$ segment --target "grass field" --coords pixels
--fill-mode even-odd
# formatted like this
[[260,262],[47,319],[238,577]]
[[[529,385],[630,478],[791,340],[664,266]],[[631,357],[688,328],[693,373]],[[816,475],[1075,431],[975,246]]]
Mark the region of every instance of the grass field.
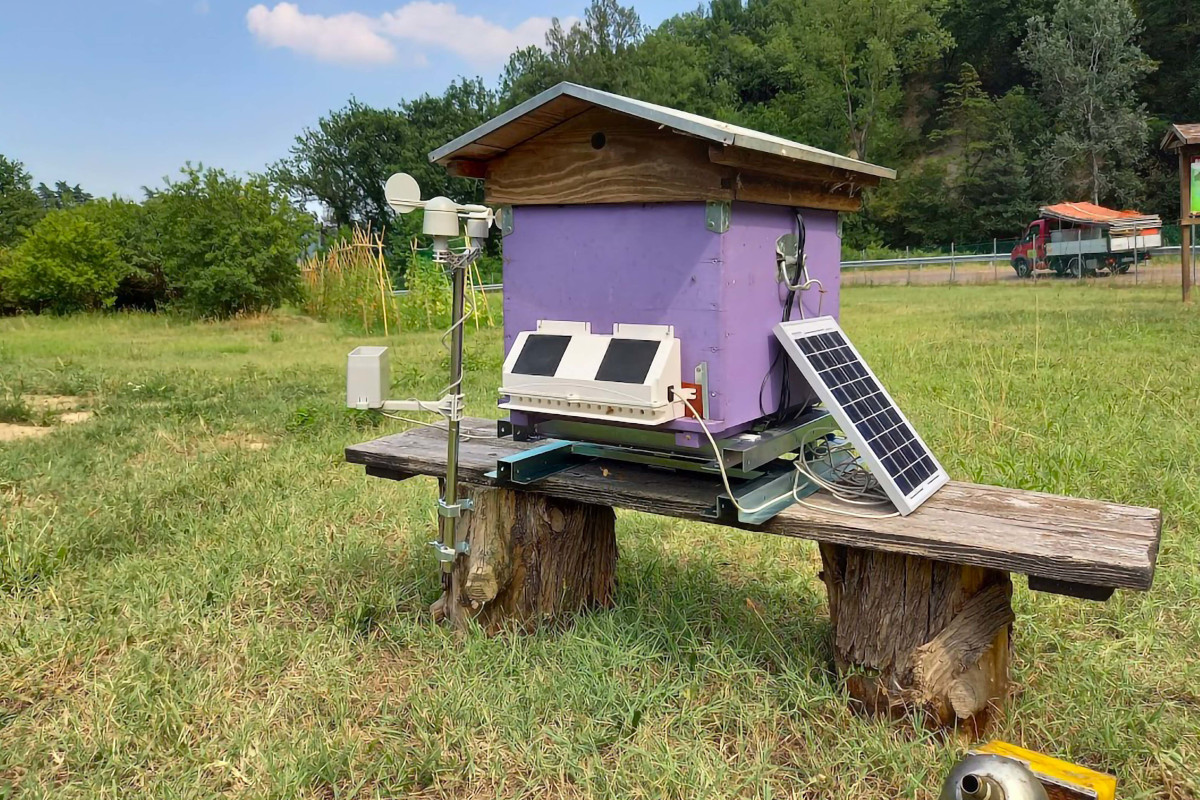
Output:
[[[616,606],[557,633],[487,639],[432,627],[426,609],[438,593],[437,570],[425,543],[434,525],[432,481],[379,482],[342,463],[342,447],[401,427],[342,409],[344,354],[360,340],[304,318],[284,314],[223,324],[190,323],[168,316],[0,319],[0,421],[28,419],[20,395],[77,395],[95,417],[41,437],[0,443],[0,797],[675,797],[930,798],[966,742],[909,725],[855,717],[830,674],[827,611],[812,544],[633,514],[617,516],[621,556]],[[1118,593],[1107,605],[1030,593],[1017,581],[1014,697],[995,735],[1119,775],[1122,797],[1200,798],[1200,313],[1179,306],[1175,288],[1127,289],[1048,282],[1037,286],[855,288],[844,293],[843,323],[955,478],[1161,507],[1166,521],[1156,583],[1149,594]],[[428,395],[440,387],[444,358],[431,332],[392,341],[397,395]],[[489,413],[501,362],[501,335],[494,330],[469,334],[467,383],[472,413]]]

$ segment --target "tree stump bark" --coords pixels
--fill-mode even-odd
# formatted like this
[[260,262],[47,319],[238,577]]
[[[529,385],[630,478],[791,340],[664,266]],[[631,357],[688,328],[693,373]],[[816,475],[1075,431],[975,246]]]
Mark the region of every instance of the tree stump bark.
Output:
[[463,629],[474,621],[490,634],[513,626],[528,632],[542,625],[568,621],[576,612],[612,605],[617,555],[613,508],[550,498],[542,494],[497,488],[465,487],[465,496],[472,500],[475,508],[461,516],[458,538],[469,541],[469,553],[457,559],[447,590],[430,608],[435,619]]
[[1012,588],[1008,573],[856,548],[822,544],[820,548],[834,634],[835,666],[853,698],[869,712],[896,716],[920,708],[941,726],[965,724],[979,734],[1007,697],[1011,626],[1014,618],[1010,603]]

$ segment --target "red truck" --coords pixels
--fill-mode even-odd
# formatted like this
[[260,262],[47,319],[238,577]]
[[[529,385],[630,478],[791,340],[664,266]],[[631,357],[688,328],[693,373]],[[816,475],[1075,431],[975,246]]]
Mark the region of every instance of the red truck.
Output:
[[1039,218],[1030,223],[1010,254],[1011,264],[1019,277],[1053,273],[1078,277],[1091,274],[1126,273],[1135,263],[1150,259],[1149,249],[1161,247],[1161,219],[1156,215],[1145,215],[1135,211],[1117,211],[1081,201],[1041,207]]

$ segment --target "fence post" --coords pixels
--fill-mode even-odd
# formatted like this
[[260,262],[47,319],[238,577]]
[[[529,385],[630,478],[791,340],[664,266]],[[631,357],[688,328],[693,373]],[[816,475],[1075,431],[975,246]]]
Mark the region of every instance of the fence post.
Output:
[[952,240],[951,247],[951,267],[950,282],[951,284],[955,283],[956,267],[955,248],[955,244]]
[[992,256],[993,276],[994,282],[998,280],[998,270],[997,266],[998,248],[998,241],[995,237],[993,240]]
[[1135,230],[1134,235],[1134,262],[1135,286],[1138,285],[1139,265],[1139,239],[1141,238],[1139,235],[1140,231]]
[[906,285],[911,285],[911,272],[910,251],[909,246],[906,246],[905,252],[906,268]]

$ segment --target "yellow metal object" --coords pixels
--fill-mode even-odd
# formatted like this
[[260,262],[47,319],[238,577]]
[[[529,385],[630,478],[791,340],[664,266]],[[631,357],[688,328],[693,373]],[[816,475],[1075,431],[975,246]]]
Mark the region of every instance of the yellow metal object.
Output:
[[1001,741],[992,741],[972,751],[976,753],[997,755],[1015,759],[1024,763],[1046,787],[1051,798],[1093,798],[1097,800],[1115,800],[1117,782],[1115,777]]

